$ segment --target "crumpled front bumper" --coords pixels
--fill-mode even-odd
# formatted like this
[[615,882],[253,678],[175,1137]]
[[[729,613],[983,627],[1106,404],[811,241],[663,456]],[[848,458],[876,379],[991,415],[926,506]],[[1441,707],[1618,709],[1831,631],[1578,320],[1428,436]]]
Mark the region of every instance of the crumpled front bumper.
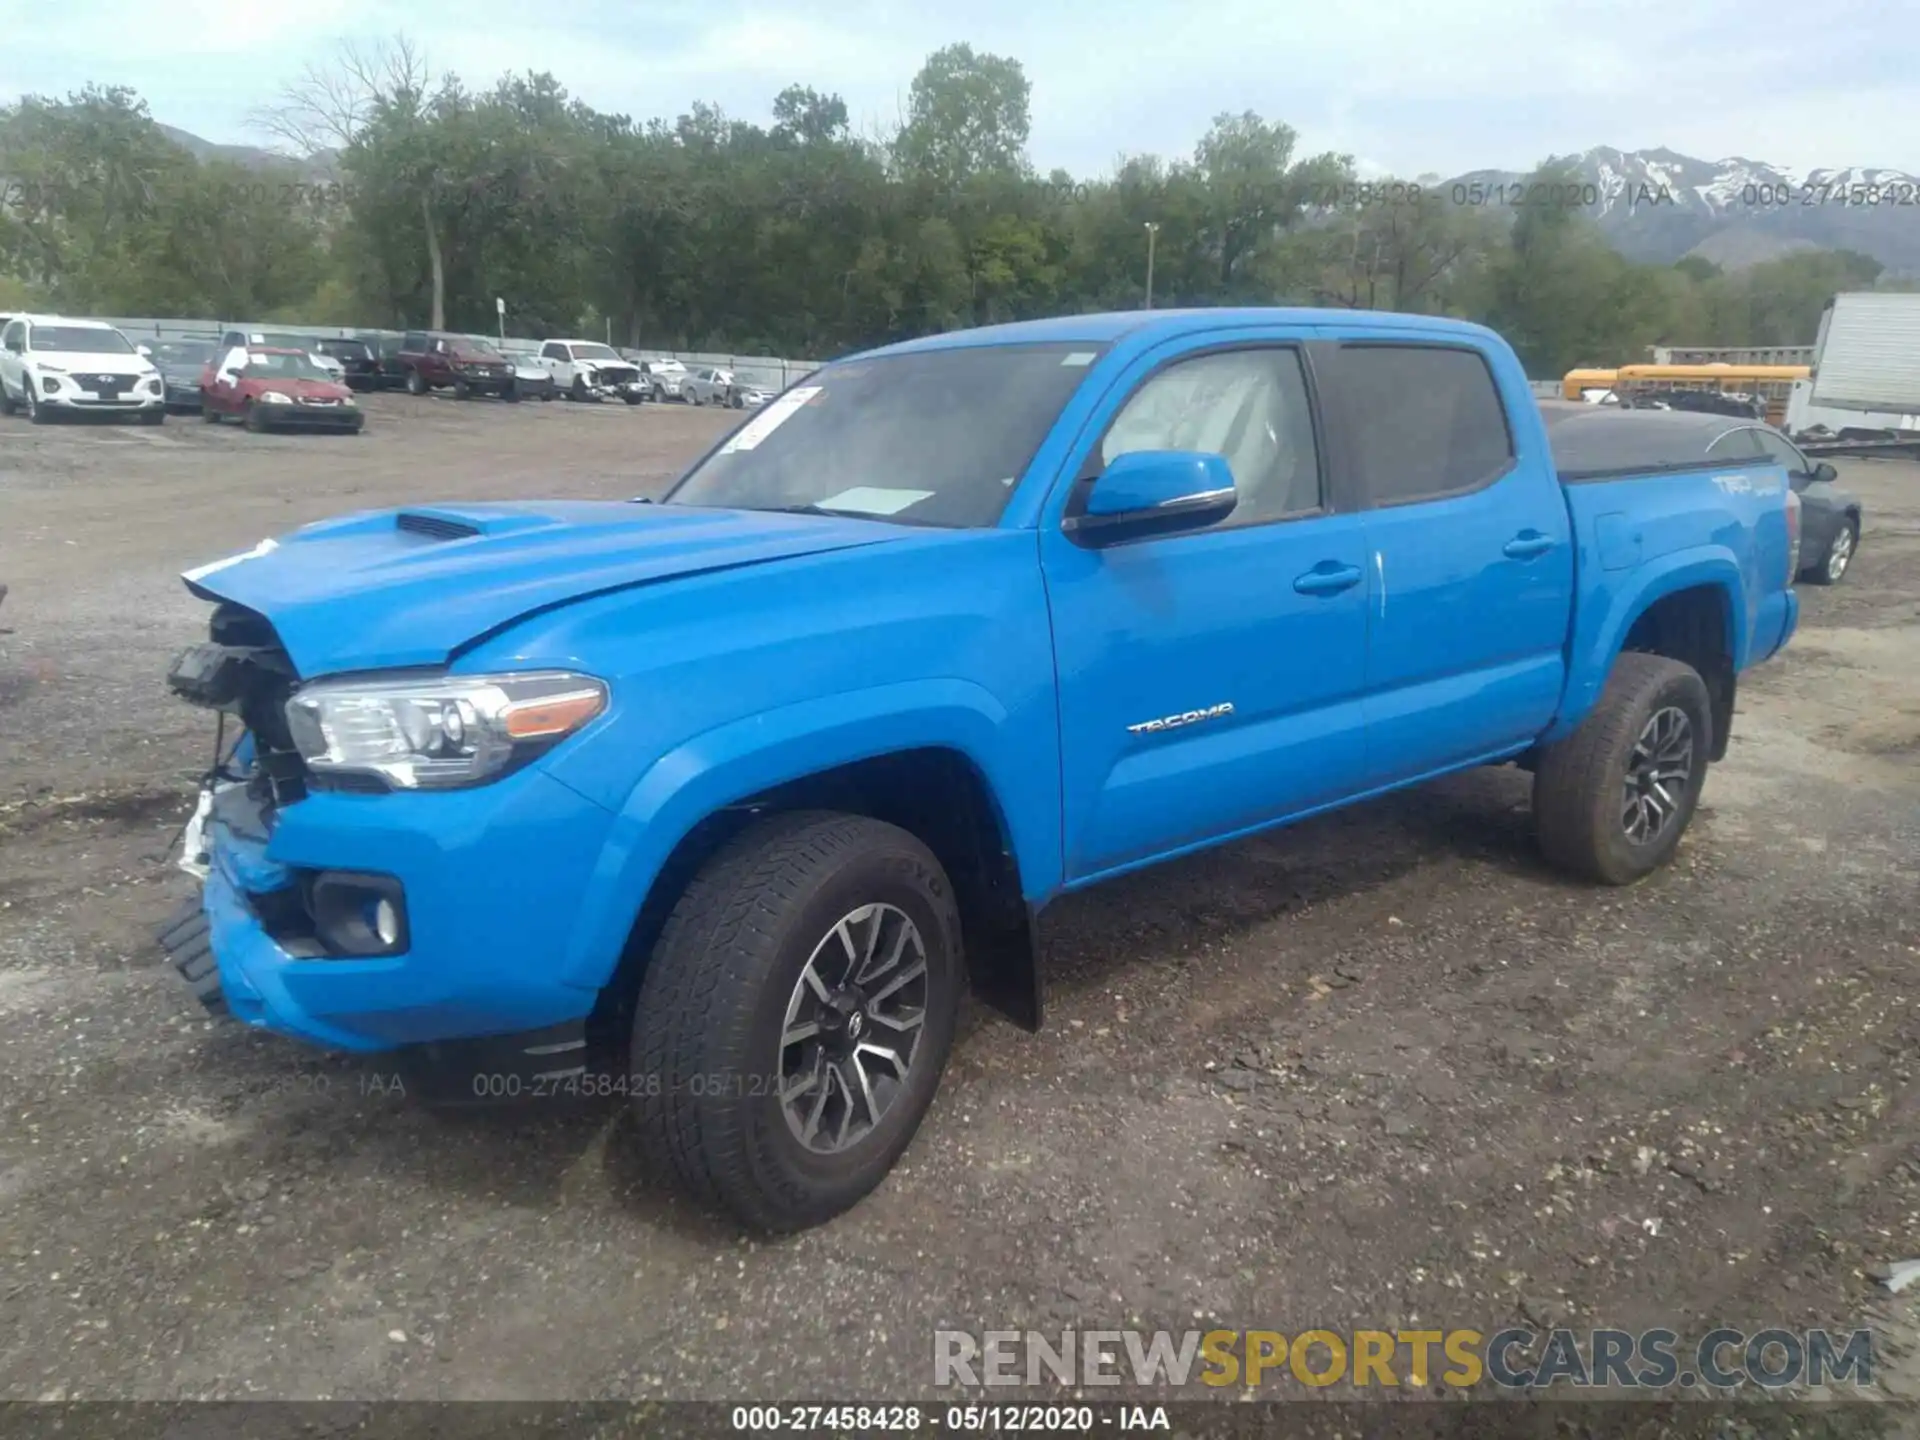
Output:
[[[174,967],[202,1002],[241,1021],[333,1050],[372,1052],[541,1032],[549,1056],[581,1034],[598,992],[559,979],[575,916],[581,914],[612,815],[558,782],[531,768],[476,790],[370,796],[317,792],[274,813],[268,825],[242,785],[221,787],[206,803],[202,886],[158,927],[158,938]],[[288,934],[287,915],[299,915],[303,884],[328,871],[392,876],[403,887],[408,920],[404,951],[380,956],[335,956],[308,936]],[[187,859],[197,839],[189,825]]]

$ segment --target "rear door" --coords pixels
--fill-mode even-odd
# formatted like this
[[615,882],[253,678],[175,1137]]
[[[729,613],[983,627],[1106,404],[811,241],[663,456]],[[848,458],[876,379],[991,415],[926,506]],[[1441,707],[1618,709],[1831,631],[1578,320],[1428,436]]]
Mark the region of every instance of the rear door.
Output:
[[[1510,751],[1535,739],[1560,707],[1573,594],[1572,523],[1539,426],[1512,424],[1488,359],[1478,348],[1417,333],[1387,334],[1333,345],[1325,367],[1348,482],[1365,507],[1367,560],[1372,586],[1367,662],[1369,778],[1374,785],[1398,782]],[[1522,453],[1521,436],[1540,453]]]
[[[1054,630],[1061,723],[1066,874],[1073,884],[1295,815],[1351,790],[1365,768],[1362,702],[1366,641],[1365,516],[1340,511],[1327,473],[1302,348],[1308,329],[1273,328],[1183,340],[1144,355],[1121,376],[1091,421],[1070,465],[1076,480],[1041,525],[1040,548]],[[1106,465],[1123,453],[1169,449],[1225,454],[1240,496],[1233,514],[1203,530],[1090,549],[1061,529]]]

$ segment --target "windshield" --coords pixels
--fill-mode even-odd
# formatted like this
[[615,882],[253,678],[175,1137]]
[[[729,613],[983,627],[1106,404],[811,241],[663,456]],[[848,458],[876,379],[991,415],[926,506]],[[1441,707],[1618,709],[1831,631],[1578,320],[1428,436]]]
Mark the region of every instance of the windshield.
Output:
[[245,370],[248,379],[301,379],[323,381],[330,380],[330,373],[305,354],[281,354],[265,355],[258,354],[251,356]]
[[135,349],[120,332],[114,329],[82,326],[34,325],[31,332],[30,348],[36,351],[53,352],[107,354],[133,354]]
[[846,362],[824,368],[762,410],[687,475],[668,497],[669,504],[764,510],[810,509],[956,528],[991,526],[1060,410],[1100,351],[1096,345],[960,347]]
[[595,343],[583,343],[572,346],[573,357],[577,360],[581,359],[609,361],[619,361],[623,358],[613,349],[607,345]]
[[500,362],[503,358],[493,347],[471,340],[453,342],[450,346],[451,353],[458,359],[476,361]]
[[152,358],[159,364],[184,366],[204,364],[214,356],[215,348],[212,342],[194,341],[161,342],[152,346]]
[[351,339],[330,339],[320,341],[317,346],[321,352],[339,358],[363,359],[370,357],[370,350],[364,342]]

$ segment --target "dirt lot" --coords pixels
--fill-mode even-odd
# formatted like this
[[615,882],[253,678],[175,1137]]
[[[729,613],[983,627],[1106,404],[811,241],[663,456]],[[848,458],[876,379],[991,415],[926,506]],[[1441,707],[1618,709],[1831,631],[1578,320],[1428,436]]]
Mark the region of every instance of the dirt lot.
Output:
[[163,668],[204,622],[176,572],[319,516],[406,501],[547,494],[618,498],[657,488],[727,417],[677,408],[471,405],[381,396],[363,438],[259,437],[177,421],[164,428],[0,425],[0,839],[0,1394],[9,1397],[896,1397],[931,1393],[932,1329],[1082,1325],[1324,1327],[1664,1324],[1678,1330],[1873,1323],[1905,1337],[1911,1317],[1865,1276],[1868,1264],[1920,1254],[1920,866],[1920,467],[1862,461],[1845,470],[1871,517],[1855,571],[1838,591],[1809,590],[1797,644],[1743,687],[1734,744],[1675,867],[1630,893],[1589,890],[1555,878],[1530,848],[1524,775],[1469,775],[1128,880],[1059,905],[1044,926],[1050,1027],[1037,1038],[973,1015],[927,1127],[889,1184],[841,1223],[779,1244],[749,1244],[634,1168],[620,1111],[444,1120],[369,1083],[382,1073],[204,1017],[147,934],[188,882],[166,863],[211,727],[164,692]]

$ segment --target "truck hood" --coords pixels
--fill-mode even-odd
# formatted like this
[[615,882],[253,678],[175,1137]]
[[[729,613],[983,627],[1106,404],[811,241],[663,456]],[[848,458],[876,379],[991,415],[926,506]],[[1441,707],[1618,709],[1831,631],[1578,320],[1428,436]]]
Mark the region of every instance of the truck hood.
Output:
[[320,523],[182,574],[189,590],[204,599],[228,600],[267,616],[301,676],[445,663],[470,645],[531,614],[595,595],[684,576],[889,541],[915,532],[883,522],[834,517],[617,502],[435,505],[362,513]]

